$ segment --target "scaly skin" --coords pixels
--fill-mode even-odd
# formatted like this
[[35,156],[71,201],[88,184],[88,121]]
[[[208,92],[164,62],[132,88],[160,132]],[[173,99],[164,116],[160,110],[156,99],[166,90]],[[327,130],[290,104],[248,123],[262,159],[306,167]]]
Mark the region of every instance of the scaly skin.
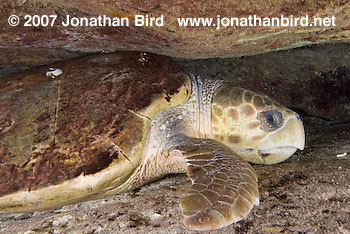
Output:
[[[229,225],[242,219],[249,213],[253,206],[259,204],[257,177],[254,170],[247,162],[270,164],[279,162],[291,156],[296,150],[304,148],[304,134],[302,122],[297,114],[265,96],[257,94],[242,88],[237,88],[228,84],[192,77],[192,94],[190,99],[185,103],[170,109],[159,112],[152,121],[150,132],[142,158],[142,163],[127,183],[136,187],[169,173],[186,172],[193,183],[188,193],[181,201],[180,206],[185,217],[185,225],[194,230],[210,230],[219,228]],[[275,127],[269,118],[280,117]]]
[[[294,112],[286,108],[265,95],[258,94],[240,87],[230,87],[230,85],[222,85],[217,91],[213,99],[212,110],[212,128],[213,138],[229,146],[237,152],[241,154],[250,162],[258,164],[272,164],[280,162],[292,155],[295,151],[291,153],[287,151],[299,148],[303,150],[305,136],[303,127],[298,115]],[[263,119],[260,113],[269,110],[275,110],[282,114],[281,124],[278,129],[266,130],[262,126]],[[263,151],[267,149],[268,142],[273,142],[272,148],[283,147],[278,155]],[[276,135],[283,136],[284,137],[276,137]],[[278,132],[279,128],[283,131]],[[283,150],[287,152],[284,155]],[[274,137],[280,139],[273,139]]]

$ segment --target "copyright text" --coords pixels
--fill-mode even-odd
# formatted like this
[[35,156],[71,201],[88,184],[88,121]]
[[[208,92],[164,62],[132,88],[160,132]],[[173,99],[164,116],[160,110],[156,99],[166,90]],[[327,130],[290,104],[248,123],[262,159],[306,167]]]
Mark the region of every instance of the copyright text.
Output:
[[[59,25],[65,27],[124,27],[135,26],[146,27],[151,26],[163,27],[165,24],[164,14],[158,17],[154,17],[147,15],[137,15],[125,17],[110,17],[105,15],[101,15],[94,17],[75,17],[68,15],[63,19],[58,20],[57,15],[26,15],[21,18],[15,14],[8,17],[8,24],[11,26],[16,26],[20,25],[20,21],[23,21],[23,27],[51,27]],[[219,15],[215,18],[177,18],[176,22],[179,27],[211,27],[218,29],[225,27],[296,27],[300,26],[305,27],[310,27],[314,26],[323,27],[332,27],[336,26],[336,20],[335,16],[327,17],[312,17],[307,15],[298,17],[281,15],[277,17],[261,17],[254,15],[250,15],[246,17],[223,17]]]

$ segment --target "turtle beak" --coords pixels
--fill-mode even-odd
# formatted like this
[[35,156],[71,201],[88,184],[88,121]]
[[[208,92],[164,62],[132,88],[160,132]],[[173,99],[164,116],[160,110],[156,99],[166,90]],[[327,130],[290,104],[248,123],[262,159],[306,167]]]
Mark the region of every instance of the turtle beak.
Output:
[[262,164],[273,164],[278,163],[285,160],[295,153],[297,149],[303,150],[305,145],[305,134],[303,124],[299,116],[296,113],[296,115],[286,120],[284,125],[278,130],[268,135],[264,138],[257,151],[257,155],[260,159]]

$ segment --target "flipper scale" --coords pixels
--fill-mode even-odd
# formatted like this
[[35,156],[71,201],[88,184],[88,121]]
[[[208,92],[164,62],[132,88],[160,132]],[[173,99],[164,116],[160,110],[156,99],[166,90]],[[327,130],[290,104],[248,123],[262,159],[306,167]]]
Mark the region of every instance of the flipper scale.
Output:
[[228,147],[214,140],[208,139],[200,139],[188,138],[183,145],[176,147],[184,156],[188,165],[188,175],[192,181],[192,185],[187,195],[180,201],[180,207],[185,217],[185,225],[194,230],[210,230],[227,226],[242,219],[247,216],[253,206],[258,204],[259,197],[256,174],[253,168],[242,158]]

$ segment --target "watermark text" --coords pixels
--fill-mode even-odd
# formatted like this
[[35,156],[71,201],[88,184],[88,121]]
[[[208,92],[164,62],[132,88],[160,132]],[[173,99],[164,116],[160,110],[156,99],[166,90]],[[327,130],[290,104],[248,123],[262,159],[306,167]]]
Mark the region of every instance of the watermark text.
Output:
[[[23,24],[24,27],[51,27],[59,25],[65,27],[127,27],[131,26],[142,27],[164,27],[166,22],[164,15],[154,17],[147,15],[136,15],[128,17],[110,17],[105,15],[101,15],[94,17],[75,17],[68,15],[63,19],[58,20],[57,15],[25,15],[21,17],[14,15],[8,16],[8,24],[11,26],[17,26]],[[301,27],[332,27],[336,26],[336,16],[326,17],[311,17],[307,15],[298,17],[281,15],[277,17],[261,17],[254,15],[250,15],[246,17],[223,17],[217,14],[216,18],[176,18],[176,22],[179,27],[212,27],[218,30],[225,27]]]

